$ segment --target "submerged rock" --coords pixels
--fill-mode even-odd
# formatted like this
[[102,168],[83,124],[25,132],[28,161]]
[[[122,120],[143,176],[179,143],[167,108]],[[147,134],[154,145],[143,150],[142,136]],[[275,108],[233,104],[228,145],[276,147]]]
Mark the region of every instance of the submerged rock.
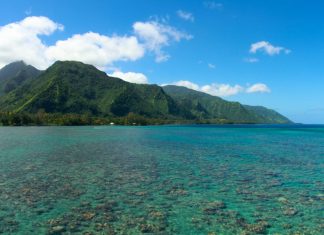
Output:
[[299,213],[298,212],[296,209],[292,208],[287,208],[289,209],[285,209],[283,212],[284,215],[289,216],[293,216]]
[[287,199],[284,197],[279,197],[278,200],[278,202],[283,203],[285,204],[289,202],[288,199]]
[[82,214],[82,218],[85,220],[90,220],[94,218],[96,214],[91,212],[87,212]]
[[294,226],[290,224],[285,223],[287,224],[283,224],[282,227],[285,229],[290,229]]
[[58,225],[53,227],[52,227],[49,232],[50,235],[57,235],[61,234],[65,231],[65,227],[60,225]]
[[225,203],[222,201],[213,201],[215,202],[211,202],[206,205],[208,206],[203,209],[204,213],[209,214],[217,214],[221,209],[225,209],[226,207]]
[[157,232],[157,230],[156,226],[155,226],[152,224],[142,224],[139,226],[139,230],[143,233],[152,233]]
[[152,211],[152,213],[151,211],[149,215],[151,216],[149,217],[156,218],[161,219],[159,218],[164,218],[165,215],[163,215],[165,214],[160,211]]
[[252,224],[248,224],[246,227],[247,232],[249,232],[253,234],[266,234],[267,228],[271,226],[267,223],[269,222],[263,221],[259,221],[258,223]]
[[312,198],[317,201],[324,201],[324,194],[318,194],[312,197]]

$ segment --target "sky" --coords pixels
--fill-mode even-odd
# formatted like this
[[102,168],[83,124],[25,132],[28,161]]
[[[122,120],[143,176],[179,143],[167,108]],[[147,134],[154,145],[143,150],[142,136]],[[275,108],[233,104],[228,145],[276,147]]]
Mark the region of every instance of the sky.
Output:
[[0,2],[0,68],[13,61],[22,60],[40,69],[45,69],[57,60],[77,60],[93,65],[109,74],[131,82],[163,85],[168,84],[181,85],[229,100],[251,105],[262,105],[280,112],[295,122],[308,123],[324,123],[324,0],[244,0],[189,1],[181,0],[113,0],[72,0],[66,1],[12,0]]

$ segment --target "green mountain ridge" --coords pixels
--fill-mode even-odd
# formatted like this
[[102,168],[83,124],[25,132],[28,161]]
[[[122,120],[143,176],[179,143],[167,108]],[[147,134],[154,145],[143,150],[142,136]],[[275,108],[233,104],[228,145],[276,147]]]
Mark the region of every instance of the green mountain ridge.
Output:
[[43,73],[28,83],[20,86],[0,99],[0,107],[2,111],[25,112],[34,113],[42,109],[48,113],[69,113],[84,114],[104,116],[124,116],[131,112],[148,117],[165,118],[178,114],[181,108],[176,106],[175,102],[168,96],[165,93],[162,88],[156,85],[141,85],[129,83],[117,78],[107,76],[104,72],[98,70],[93,66],[84,64],[80,62],[71,62],[69,61],[63,62],[58,61]]
[[106,118],[120,118],[127,117],[131,114],[147,119],[161,120],[161,123],[183,122],[200,123],[291,123],[288,119],[274,111],[263,107],[245,106],[237,102],[229,102],[217,97],[182,87],[172,86],[162,87],[155,85],[129,83],[118,78],[112,77],[90,65],[72,61],[58,61],[43,72],[38,70],[33,67],[22,62],[16,62],[8,65],[0,70],[0,112],[18,114],[22,113],[35,114],[41,112],[52,114],[72,114]]
[[280,124],[291,123],[291,121],[287,118],[273,110],[260,106],[255,106],[243,105],[238,102],[232,102],[224,100],[218,97],[214,96],[201,92],[178,86],[169,85],[163,87],[166,93],[176,100],[179,104],[185,106],[196,116],[203,120],[210,120],[217,119],[229,121],[233,123],[262,123],[269,124],[273,123]]
[[40,75],[42,71],[39,70],[30,65],[25,64],[23,61],[18,61],[9,64],[4,67],[0,70],[0,96],[4,94],[8,93],[24,83]]
[[279,113],[274,110],[261,106],[256,106],[244,105],[244,108],[248,110],[254,114],[259,120],[266,120],[270,123],[276,123],[280,124],[291,123],[293,122],[286,117]]

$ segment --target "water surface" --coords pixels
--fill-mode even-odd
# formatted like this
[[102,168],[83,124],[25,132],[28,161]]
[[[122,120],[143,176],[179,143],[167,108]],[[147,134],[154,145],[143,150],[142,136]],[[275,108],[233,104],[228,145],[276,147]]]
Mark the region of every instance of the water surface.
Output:
[[324,130],[323,126],[238,126],[165,126],[143,127],[113,127],[109,126],[87,127],[0,127],[0,233],[7,234],[184,234],[324,234]]

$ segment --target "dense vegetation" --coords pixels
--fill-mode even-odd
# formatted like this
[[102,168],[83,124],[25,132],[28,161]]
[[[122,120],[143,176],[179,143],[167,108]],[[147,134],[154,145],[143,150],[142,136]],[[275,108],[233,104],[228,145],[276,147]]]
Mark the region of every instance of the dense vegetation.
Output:
[[226,101],[218,97],[213,96],[205,93],[192,90],[184,87],[176,86],[165,86],[163,88],[165,92],[178,102],[179,106],[185,106],[197,119],[202,120],[212,120],[216,118],[218,123],[220,119],[227,123],[290,123],[291,121],[282,115],[273,110],[260,106],[251,106],[243,105],[237,102],[232,102]]
[[153,125],[182,123],[186,123],[186,120],[167,120],[152,118],[146,118],[137,114],[130,113],[125,116],[121,117],[110,117],[90,116],[86,114],[76,114],[70,113],[66,114],[58,113],[51,113],[39,112],[35,114],[22,112],[18,113],[2,112],[0,114],[0,125],[7,126],[17,126],[36,125],[40,126],[45,125],[67,125],[65,126],[74,125]]
[[28,65],[26,65],[23,61],[20,61],[9,64],[0,70],[0,95],[2,94],[6,94],[25,83],[26,83],[39,75],[41,72],[32,66]]
[[172,86],[160,87],[156,85],[142,85],[129,83],[117,78],[107,76],[104,72],[98,70],[94,67],[80,62],[68,61],[63,62],[58,61],[45,71],[40,71],[33,67],[22,62],[16,62],[6,66],[0,70],[0,125],[93,125],[108,124],[112,122],[116,124],[137,125],[175,123],[287,123],[291,121],[276,112],[263,107],[245,106],[237,102],[229,102],[222,99],[182,87]]

